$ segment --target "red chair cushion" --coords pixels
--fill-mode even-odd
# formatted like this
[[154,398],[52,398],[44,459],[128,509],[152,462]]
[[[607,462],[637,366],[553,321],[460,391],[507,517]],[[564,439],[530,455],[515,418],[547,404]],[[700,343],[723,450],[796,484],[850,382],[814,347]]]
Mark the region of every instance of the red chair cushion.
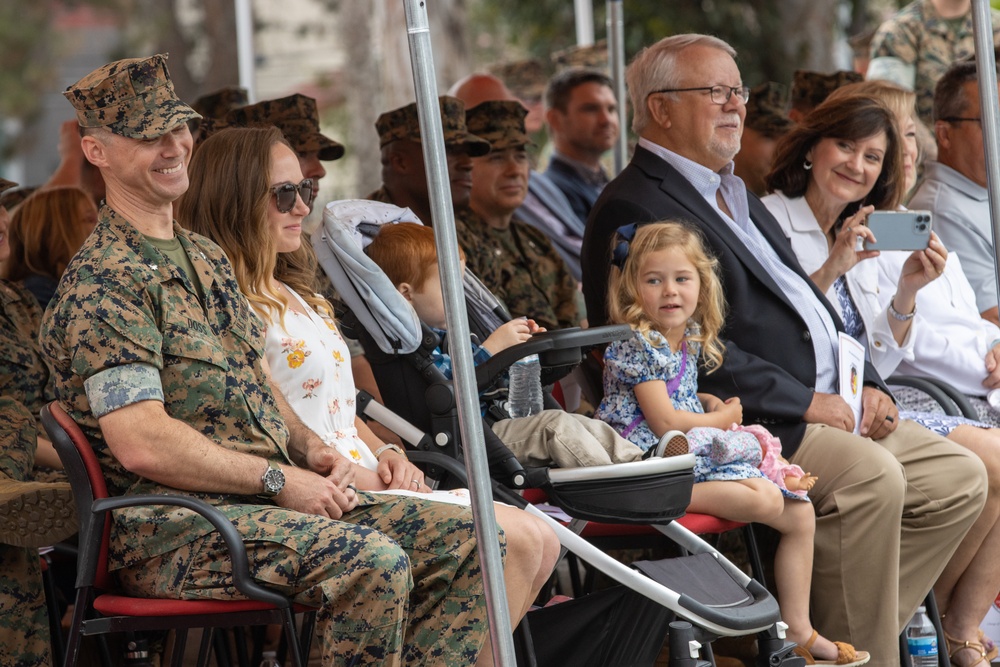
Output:
[[695,513],[688,513],[676,520],[679,524],[696,534],[718,534],[743,527],[747,524],[717,517],[710,515]]
[[[94,609],[105,616],[126,616],[149,617],[236,613],[237,612],[269,610],[276,608],[268,603],[251,600],[235,600],[231,601],[213,600],[185,600],[129,597],[110,593],[97,596],[93,604]],[[315,611],[311,607],[295,604],[292,609],[297,613]]]

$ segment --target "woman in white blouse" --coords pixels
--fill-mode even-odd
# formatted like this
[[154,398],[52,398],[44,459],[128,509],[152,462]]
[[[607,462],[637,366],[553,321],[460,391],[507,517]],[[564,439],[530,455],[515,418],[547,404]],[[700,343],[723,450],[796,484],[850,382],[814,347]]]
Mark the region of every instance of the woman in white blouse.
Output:
[[[896,209],[905,190],[912,184],[917,155],[913,115],[893,111],[881,95],[856,83],[832,95],[780,141],[767,185],[772,193],[762,200],[783,228],[802,267],[839,310],[847,332],[865,345],[871,360],[884,377],[904,364],[914,364],[918,335],[934,326],[917,318],[918,296],[945,271],[949,255],[934,235],[927,250],[910,253],[895,253],[895,261],[882,267],[882,272],[895,275],[880,283],[877,252],[857,250],[859,240],[874,238],[863,222],[873,209]],[[1000,431],[971,420],[925,413],[901,412],[901,418],[909,418],[952,439],[980,456],[992,481],[985,509],[934,586],[939,606],[946,611],[943,619],[951,662],[958,667],[967,667],[996,658],[997,650],[977,629],[1000,587],[1000,571],[995,556],[1000,543],[1000,449]]]

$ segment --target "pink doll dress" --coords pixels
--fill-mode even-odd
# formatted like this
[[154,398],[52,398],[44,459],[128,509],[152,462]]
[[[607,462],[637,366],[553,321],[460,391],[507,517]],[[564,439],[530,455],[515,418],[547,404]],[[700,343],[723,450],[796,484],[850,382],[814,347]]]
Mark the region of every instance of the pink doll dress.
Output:
[[787,476],[801,477],[806,474],[799,466],[783,462],[780,457],[781,451],[780,441],[760,425],[741,426],[734,424],[729,430],[707,427],[696,427],[687,432],[689,451],[697,456],[694,470],[695,482],[710,481],[728,481],[757,478],[768,479],[777,485],[786,497],[809,501],[806,491],[789,491],[783,479]]

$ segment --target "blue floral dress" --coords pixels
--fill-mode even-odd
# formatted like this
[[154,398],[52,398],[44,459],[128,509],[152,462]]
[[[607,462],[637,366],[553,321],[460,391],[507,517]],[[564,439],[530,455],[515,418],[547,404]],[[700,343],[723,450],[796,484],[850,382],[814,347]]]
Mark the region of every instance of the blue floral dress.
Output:
[[[603,377],[604,397],[594,416],[611,425],[624,437],[646,451],[655,446],[659,439],[649,427],[643,416],[634,391],[636,385],[650,381],[661,380],[668,383],[681,373],[680,381],[669,396],[674,409],[695,413],[705,413],[697,394],[697,377],[701,345],[685,340],[681,350],[673,352],[665,338],[654,330],[647,337],[635,330],[631,338],[611,343],[604,354],[605,367]],[[697,456],[694,470],[695,482],[768,478],[758,467],[763,459],[762,444],[751,432],[740,430],[725,430],[708,427],[698,427],[688,431],[689,451]],[[806,499],[804,495],[791,492],[779,485],[784,496],[800,500]]]
[[[683,351],[672,352],[666,339],[659,332],[651,331],[648,339],[639,332],[634,330],[632,338],[612,342],[605,351],[603,381],[604,397],[594,416],[609,424],[624,437],[644,450],[654,447],[659,440],[642,417],[634,391],[635,385],[654,380],[669,381],[681,372]],[[699,343],[687,343],[687,354],[680,383],[670,397],[675,409],[700,413],[705,412],[697,396],[698,359],[701,349]]]

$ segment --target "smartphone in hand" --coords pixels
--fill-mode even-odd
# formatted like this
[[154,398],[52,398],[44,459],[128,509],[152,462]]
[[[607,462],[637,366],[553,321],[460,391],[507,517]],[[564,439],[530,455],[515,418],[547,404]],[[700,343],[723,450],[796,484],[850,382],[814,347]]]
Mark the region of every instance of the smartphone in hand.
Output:
[[868,216],[866,225],[874,234],[877,242],[865,241],[863,249],[884,251],[895,250],[911,251],[927,249],[929,243],[932,226],[932,216],[930,211],[875,211]]

